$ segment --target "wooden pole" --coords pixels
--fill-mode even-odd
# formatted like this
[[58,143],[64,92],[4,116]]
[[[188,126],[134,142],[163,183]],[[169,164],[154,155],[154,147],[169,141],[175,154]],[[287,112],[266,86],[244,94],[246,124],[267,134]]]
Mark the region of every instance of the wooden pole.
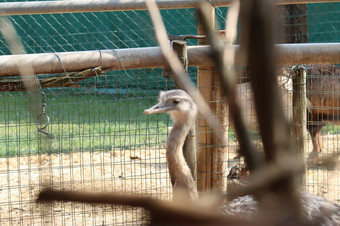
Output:
[[[292,67],[293,94],[293,137],[298,156],[299,155],[303,155],[306,145],[306,136],[307,138],[306,125],[307,120],[306,111],[306,73],[307,73],[305,68],[299,65]],[[299,182],[303,185],[305,183],[305,179],[303,175],[302,175]]]
[[[213,144],[212,141],[212,131],[203,117],[199,116],[197,123],[197,135],[198,139],[197,156],[197,186],[199,191],[202,192],[207,191],[211,186],[211,152]],[[199,66],[197,69],[197,83],[198,89],[201,94],[207,103],[210,104],[212,100],[213,86],[213,66]],[[215,8],[211,6],[210,15],[210,20],[213,25],[215,24]],[[202,26],[201,21],[198,21],[198,35],[206,35],[206,34]],[[199,41],[199,45],[206,45],[207,43],[205,39]]]
[[[217,137],[212,134],[212,149],[210,154],[212,163],[211,166],[211,190],[216,191],[226,191],[227,180],[227,176],[225,173],[226,168],[227,150],[227,146],[225,143],[221,143]],[[221,85],[219,84],[220,80],[215,71],[213,74],[213,93],[212,110],[216,115],[225,134],[224,136],[228,138],[228,130],[229,114],[227,104],[223,95],[223,91],[221,89]]]

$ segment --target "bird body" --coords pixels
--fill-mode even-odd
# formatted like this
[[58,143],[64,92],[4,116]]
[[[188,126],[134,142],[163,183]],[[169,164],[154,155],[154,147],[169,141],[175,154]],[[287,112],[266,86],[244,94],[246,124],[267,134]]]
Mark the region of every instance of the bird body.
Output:
[[[185,192],[180,198],[186,197],[192,202],[197,202],[199,198],[195,182],[187,163],[184,158],[182,150],[185,138],[194,122],[197,112],[197,106],[188,94],[181,90],[169,90],[171,91],[160,92],[159,103],[144,111],[144,114],[165,113],[170,114],[174,122],[173,127],[168,137],[166,154],[170,176],[174,191],[174,199],[178,198],[176,191]],[[311,223],[311,225],[334,226],[340,225],[340,205],[329,201],[321,197],[310,194],[306,192],[301,192],[301,200],[305,217],[307,221]],[[237,198],[223,205],[220,211],[222,214],[248,216],[250,217],[255,216],[257,209],[257,202],[252,196],[248,195]]]
[[[302,191],[300,194],[302,207],[303,207],[303,214],[306,220],[307,225],[328,226],[340,226],[340,205],[334,202],[329,201],[322,197],[310,194],[310,193]],[[254,217],[257,213],[258,208],[258,204],[256,200],[251,195],[247,195],[236,198],[233,200],[224,204],[223,206],[219,208],[220,212],[225,215],[241,215],[244,217],[250,218]]]

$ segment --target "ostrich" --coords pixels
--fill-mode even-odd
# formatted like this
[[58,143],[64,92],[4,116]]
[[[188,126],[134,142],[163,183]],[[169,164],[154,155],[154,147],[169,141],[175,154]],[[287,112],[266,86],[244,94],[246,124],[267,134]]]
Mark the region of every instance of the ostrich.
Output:
[[[169,135],[167,143],[166,154],[171,181],[174,192],[173,196],[174,200],[178,199],[179,193],[175,192],[179,190],[186,195],[180,198],[187,197],[193,203],[197,202],[199,197],[195,183],[190,170],[184,158],[182,148],[187,134],[195,121],[197,110],[197,106],[189,95],[184,90],[171,90],[169,91],[161,91],[159,97],[159,103],[144,111],[144,114],[148,115],[158,113],[166,113],[170,114],[174,123],[173,127]],[[340,225],[340,205],[326,200],[324,198],[310,194],[306,192],[301,192],[302,204],[305,216],[308,222],[315,225],[330,226]],[[254,216],[257,208],[257,203],[253,197],[249,195],[237,198],[228,203],[224,204],[221,208],[221,213],[228,215],[239,215]]]

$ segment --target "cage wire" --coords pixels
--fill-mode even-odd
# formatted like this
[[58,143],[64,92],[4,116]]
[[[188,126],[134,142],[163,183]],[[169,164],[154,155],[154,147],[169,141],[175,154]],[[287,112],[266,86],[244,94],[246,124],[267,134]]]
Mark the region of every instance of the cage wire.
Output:
[[[50,206],[35,204],[36,194],[45,186],[62,189],[101,191],[112,191],[130,194],[142,194],[166,200],[171,200],[171,185],[168,174],[165,153],[165,143],[172,123],[166,115],[152,115],[147,117],[142,114],[143,110],[155,103],[160,90],[167,90],[175,88],[173,81],[162,77],[162,69],[130,70],[112,71],[94,76],[79,82],[79,87],[44,88],[36,100],[29,99],[25,92],[1,92],[0,159],[1,190],[0,195],[0,222],[4,225],[18,224],[23,225],[115,225],[144,224],[148,222],[148,215],[141,209],[118,206],[100,205],[90,205],[71,203],[56,203]],[[28,53],[40,53],[127,48],[157,46],[153,30],[147,10],[110,12],[53,14],[10,16]],[[340,42],[340,23],[337,16],[340,10],[340,3],[315,4],[280,6],[282,18],[279,28],[283,38],[282,42]],[[310,192],[340,203],[339,169],[333,170],[315,167],[306,169],[306,178],[305,189]],[[194,9],[160,10],[169,34],[197,34],[197,22]],[[320,91],[332,95],[336,100],[339,93],[339,65],[307,65],[308,76],[327,76],[330,82],[336,82],[337,86],[331,90]],[[322,155],[338,151],[338,140],[339,130],[336,124],[328,123],[323,127],[320,139],[323,145]],[[232,127],[229,127],[226,157],[220,170],[224,177],[233,166],[243,163],[236,157],[238,146]],[[44,131],[55,136],[48,139],[44,133],[39,133],[36,126],[37,116],[28,111],[32,106],[41,110],[45,102],[45,113],[49,116],[50,122]],[[224,99],[214,99],[213,87],[208,84],[199,84],[197,77],[203,72],[196,68],[189,68],[189,75],[198,85],[198,89],[210,92],[210,106],[222,103]],[[251,124],[256,124],[253,117],[254,111],[249,103],[250,90],[247,85],[242,84],[243,88],[238,96],[247,102],[244,114]],[[216,8],[217,21],[223,26],[228,8]],[[0,55],[11,54],[5,41],[0,37]],[[289,79],[291,65],[280,68],[277,74]],[[312,141],[308,133],[305,154],[306,159],[312,148]],[[213,148],[210,143],[198,143],[196,148]],[[255,130],[251,130],[255,142],[260,146],[258,134]],[[38,75],[39,81],[55,75]],[[188,45],[197,45],[197,40],[188,40]],[[218,176],[207,173],[206,178]],[[212,136],[209,131],[202,136]],[[247,73],[240,74],[247,80]],[[291,107],[287,106],[285,110],[290,111]],[[223,113],[217,116],[223,119]],[[200,126],[199,118],[196,127]],[[70,74],[66,70],[63,75]],[[208,73],[214,73],[212,68]]]

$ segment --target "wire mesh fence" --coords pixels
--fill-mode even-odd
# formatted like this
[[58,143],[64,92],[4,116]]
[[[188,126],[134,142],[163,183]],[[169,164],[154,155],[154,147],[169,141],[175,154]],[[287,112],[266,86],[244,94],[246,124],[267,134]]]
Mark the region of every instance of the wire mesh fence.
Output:
[[[36,94],[37,100],[33,100],[24,92],[0,92],[1,107],[0,114],[0,186],[0,220],[1,224],[36,225],[111,225],[144,224],[148,222],[148,215],[141,209],[117,206],[59,203],[48,206],[35,203],[37,193],[45,186],[63,189],[101,191],[115,191],[131,194],[142,194],[167,200],[171,200],[171,185],[168,173],[165,152],[165,144],[171,125],[169,118],[163,115],[144,116],[142,111],[156,102],[159,90],[168,90],[176,87],[171,79],[162,78],[162,69],[131,70],[111,71],[79,82],[80,88],[44,88],[46,98],[46,111],[51,121],[45,130],[55,138],[49,138],[44,134],[37,131],[37,115],[29,109],[41,112],[43,95]],[[147,11],[122,11],[114,12],[26,15],[8,17],[13,23],[28,53],[37,53],[148,47],[157,45],[152,24]],[[285,42],[299,42],[301,35],[309,42],[339,42],[340,23],[337,14],[340,9],[340,2],[326,4],[309,4],[298,10],[287,7],[283,15],[286,24],[281,24],[280,28],[285,31],[287,26],[296,26],[285,37]],[[309,168],[306,172],[306,190],[338,202],[340,201],[339,170],[329,170],[321,168]],[[194,9],[172,9],[161,11],[167,30],[169,34],[197,34],[197,21]],[[323,129],[320,137],[323,145],[322,154],[331,153],[338,150],[338,126],[329,122]],[[232,128],[230,128],[226,157],[222,170],[224,175],[241,160],[236,159],[238,144]],[[317,70],[320,66],[309,65],[310,76],[329,75],[332,82],[339,83],[336,77],[340,74],[337,66],[322,66],[323,70]],[[217,20],[223,28],[227,8],[216,8]],[[0,55],[9,55],[10,51],[4,39],[0,36]],[[193,67],[188,69],[190,77],[196,82],[199,72]],[[308,134],[306,156],[313,150],[312,141]],[[332,90],[318,91],[332,94],[336,100],[338,90],[336,85]],[[277,73],[285,77],[290,74],[290,66]],[[245,115],[252,120],[253,109],[246,108]],[[199,148],[212,148],[209,143],[198,143]],[[258,133],[253,131],[254,141],[261,145],[258,141]],[[188,40],[188,45],[197,45],[197,40]],[[224,100],[220,99],[209,102],[211,106]],[[249,89],[245,86],[240,95],[248,93]],[[200,89],[213,89],[205,83]],[[52,75],[38,75],[41,80]],[[205,177],[215,177],[208,172]],[[291,110],[291,106],[287,106],[287,111]],[[215,73],[212,68],[208,73]]]

